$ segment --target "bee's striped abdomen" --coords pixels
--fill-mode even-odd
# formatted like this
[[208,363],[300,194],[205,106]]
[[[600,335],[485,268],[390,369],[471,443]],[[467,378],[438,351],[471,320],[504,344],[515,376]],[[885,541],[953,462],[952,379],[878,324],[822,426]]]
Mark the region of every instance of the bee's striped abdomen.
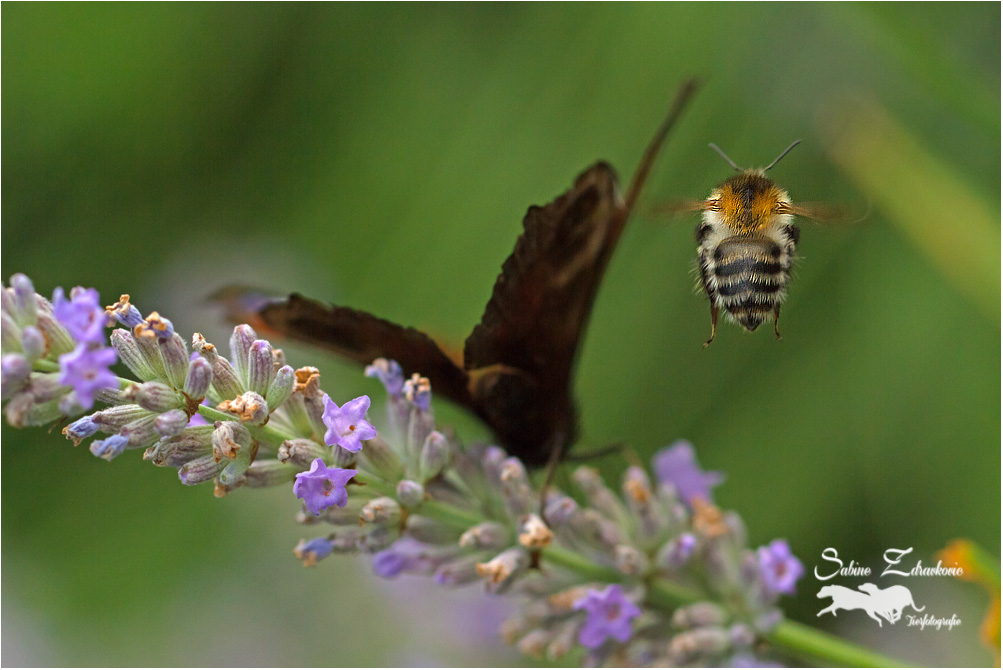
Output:
[[729,316],[749,331],[754,331],[762,323],[771,318],[785,297],[790,266],[788,254],[773,240],[740,236],[726,239],[714,249],[712,261],[707,269],[712,276],[707,278],[713,288],[714,298],[719,306],[725,309]]

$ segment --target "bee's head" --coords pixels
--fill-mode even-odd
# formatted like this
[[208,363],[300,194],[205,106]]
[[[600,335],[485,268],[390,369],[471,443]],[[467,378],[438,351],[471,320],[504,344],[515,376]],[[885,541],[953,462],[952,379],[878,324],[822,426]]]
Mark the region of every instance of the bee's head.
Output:
[[775,215],[785,213],[790,203],[788,195],[764,175],[801,141],[797,140],[789,146],[771,163],[766,168],[743,170],[714,144],[710,144],[739,174],[725,181],[718,186],[707,201],[705,207],[712,211],[718,212],[726,225],[738,232],[751,233],[766,227]]

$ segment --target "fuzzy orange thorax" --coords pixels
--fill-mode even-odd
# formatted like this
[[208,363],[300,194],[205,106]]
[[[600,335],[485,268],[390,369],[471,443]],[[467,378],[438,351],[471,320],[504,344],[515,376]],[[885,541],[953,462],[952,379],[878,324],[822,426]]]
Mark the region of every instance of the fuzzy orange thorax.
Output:
[[764,176],[761,171],[750,170],[727,180],[720,185],[712,197],[712,201],[716,201],[714,209],[720,212],[725,225],[738,233],[749,234],[757,232],[768,226],[774,216],[782,211],[784,194],[772,181]]

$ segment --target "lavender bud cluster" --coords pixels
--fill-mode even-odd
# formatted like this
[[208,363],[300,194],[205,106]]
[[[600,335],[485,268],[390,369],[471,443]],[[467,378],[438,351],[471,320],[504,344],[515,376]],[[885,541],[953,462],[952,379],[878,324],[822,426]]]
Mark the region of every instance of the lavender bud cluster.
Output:
[[0,293],[0,352],[1,391],[7,422],[16,427],[48,425],[64,416],[75,416],[92,407],[96,397],[107,390],[117,388],[119,380],[107,369],[117,361],[115,351],[106,346],[104,331],[105,314],[99,306],[97,293],[92,289],[74,288],[68,300],[61,289],[56,291],[52,302],[37,294],[30,280],[24,274],[15,274]]
[[[403,574],[427,575],[444,587],[480,583],[490,595],[511,594],[521,599],[521,608],[504,626],[501,635],[531,657],[556,659],[578,650],[585,665],[714,665],[754,661],[767,634],[780,622],[779,595],[792,593],[803,568],[783,539],[751,551],[740,516],[714,506],[712,489],[724,478],[700,468],[691,444],[680,441],[655,455],[652,477],[643,467],[629,467],[614,490],[593,468],[579,467],[573,474],[573,492],[537,487],[523,463],[495,445],[463,446],[451,430],[436,426],[430,381],[416,374],[407,379],[397,362],[379,358],[365,370],[386,388],[386,431],[379,431],[366,419],[371,399],[364,395],[339,405],[321,390],[317,368],[287,366],[284,355],[245,324],[234,328],[227,358],[196,332],[190,349],[168,320],[153,312],[144,319],[125,294],[116,304],[101,309],[94,289],[57,290],[51,302],[38,295],[25,275],[15,275],[2,291],[2,394],[7,422],[20,427],[64,423],[63,434],[77,444],[91,437],[90,452],[108,461],[134,448],[157,466],[175,468],[183,485],[213,482],[217,497],[243,487],[288,486],[301,503],[298,522],[324,531],[298,545],[293,553],[309,567],[334,554],[371,553],[375,573],[388,579]],[[122,380],[108,369],[119,360],[134,378]],[[104,329],[114,328],[107,347]],[[105,406],[87,414],[97,401]]]

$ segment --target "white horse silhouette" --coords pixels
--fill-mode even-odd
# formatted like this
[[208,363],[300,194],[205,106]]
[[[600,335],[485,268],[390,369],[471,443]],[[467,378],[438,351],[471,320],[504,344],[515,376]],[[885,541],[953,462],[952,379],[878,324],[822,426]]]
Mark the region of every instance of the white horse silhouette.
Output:
[[880,589],[872,583],[865,583],[858,586],[859,590],[869,594],[875,605],[875,609],[891,623],[896,623],[900,618],[905,607],[909,606],[918,612],[925,610],[925,607],[916,607],[911,593],[907,587],[900,585],[894,585],[885,589]]

